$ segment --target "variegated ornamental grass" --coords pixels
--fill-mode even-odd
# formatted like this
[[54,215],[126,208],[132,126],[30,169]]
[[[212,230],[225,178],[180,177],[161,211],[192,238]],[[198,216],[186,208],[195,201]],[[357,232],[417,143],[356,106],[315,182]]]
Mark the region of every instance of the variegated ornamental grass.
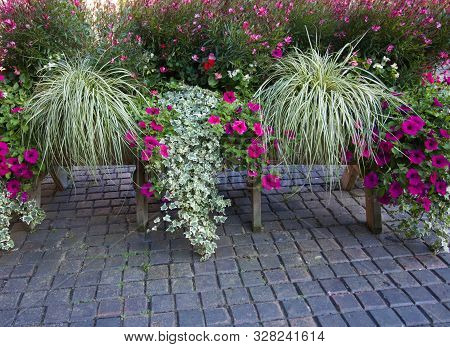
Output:
[[356,158],[360,158],[364,148],[372,146],[374,129],[383,125],[386,119],[382,107],[382,101],[396,102],[397,98],[391,94],[387,87],[369,72],[351,64],[354,48],[349,44],[336,53],[322,52],[311,43],[308,52],[296,49],[275,64],[269,76],[256,93],[264,109],[263,121],[266,127],[272,127],[278,140],[280,159],[287,164],[324,165],[330,172],[330,177],[338,177],[334,171],[342,164],[349,144],[356,141],[361,145],[357,147]]
[[133,116],[138,114],[135,97],[140,95],[131,79],[129,71],[108,66],[98,66],[93,62],[87,59],[71,61],[61,61],[51,64],[48,71],[37,85],[34,93],[28,104],[30,115],[30,140],[38,145],[44,161],[48,167],[56,166],[69,167],[76,165],[85,166],[93,168],[100,165],[123,164],[127,147],[124,136],[128,131],[139,132]]

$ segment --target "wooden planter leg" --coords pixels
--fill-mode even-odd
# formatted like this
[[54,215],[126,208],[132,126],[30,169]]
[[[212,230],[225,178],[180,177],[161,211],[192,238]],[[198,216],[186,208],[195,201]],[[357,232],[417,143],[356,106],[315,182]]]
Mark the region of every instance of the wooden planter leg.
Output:
[[382,232],[382,225],[381,206],[372,190],[368,189],[365,189],[366,213],[366,222],[369,229],[374,233],[378,234]]
[[136,214],[137,230],[141,232],[147,232],[148,216],[148,212],[149,212],[147,199],[140,193],[140,187],[146,183],[146,178],[144,165],[141,161],[137,159],[135,173],[134,171],[134,176],[136,196]]
[[353,189],[355,185],[357,179],[359,175],[359,169],[358,165],[350,165],[346,166],[345,170],[341,179],[341,186],[342,190],[347,191],[349,191]]
[[57,167],[50,170],[50,174],[55,184],[57,192],[58,191],[63,191],[68,187],[70,183],[68,177],[68,173],[61,167]]
[[38,177],[33,187],[33,189],[30,194],[31,199],[33,199],[36,201],[37,207],[41,207],[41,202],[42,184],[42,178],[40,177]]
[[262,230],[261,199],[261,184],[255,181],[256,180],[251,180],[249,185],[250,185],[251,192],[252,206],[252,226],[253,232],[261,232]]

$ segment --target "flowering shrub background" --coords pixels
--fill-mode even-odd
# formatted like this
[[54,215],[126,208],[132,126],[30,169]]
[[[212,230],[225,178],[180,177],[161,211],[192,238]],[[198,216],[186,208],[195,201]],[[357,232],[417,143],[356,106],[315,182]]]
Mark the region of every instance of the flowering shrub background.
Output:
[[400,224],[400,229],[405,232],[406,236],[419,237],[433,233],[437,236],[434,246],[435,250],[443,249],[448,250],[450,217],[450,191],[449,187],[450,177],[449,170],[450,136],[449,132],[450,116],[449,110],[450,100],[449,86],[445,83],[437,83],[420,88],[404,97],[410,102],[396,109],[398,116],[390,121],[388,131],[380,131],[374,163],[369,163],[365,170],[364,184],[366,188],[375,190],[382,204],[398,206],[400,212],[406,212],[408,216]]

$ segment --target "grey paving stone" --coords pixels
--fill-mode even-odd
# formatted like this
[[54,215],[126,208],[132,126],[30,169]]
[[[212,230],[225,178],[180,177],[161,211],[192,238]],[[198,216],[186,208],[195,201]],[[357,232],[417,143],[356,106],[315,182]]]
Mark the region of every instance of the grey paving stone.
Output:
[[77,322],[89,320],[95,318],[97,311],[97,303],[80,303],[78,304],[74,304],[70,319],[71,322]]
[[[259,286],[268,284],[267,283],[267,281],[264,277],[262,272],[258,271],[250,271],[252,272],[247,272],[241,273],[241,275],[242,281],[245,287]],[[236,277],[235,281],[234,278],[232,282],[233,287],[237,287],[242,286]]]
[[366,261],[356,261],[352,262],[352,266],[354,266],[356,270],[359,275],[369,275],[378,274],[381,272],[380,271],[373,261],[368,260]]
[[372,290],[372,287],[368,281],[362,276],[358,276],[356,277],[352,277],[344,278],[343,280],[350,291],[355,293],[356,292],[368,291]]
[[22,308],[29,307],[44,306],[45,300],[47,293],[46,291],[28,291],[23,294],[23,295],[20,301],[20,307]]
[[440,279],[430,270],[419,270],[415,271],[410,272],[421,285],[428,285],[441,283]]
[[392,256],[384,247],[380,246],[376,246],[374,247],[369,247],[365,248],[365,252],[374,260],[383,259],[388,259],[392,258]]
[[377,275],[372,275],[364,276],[375,290],[379,290],[391,288],[394,288],[395,286],[393,282],[387,275],[381,274],[375,274]]
[[[95,298],[97,287],[95,286],[91,286],[89,287],[79,287],[74,289],[72,293],[72,302],[74,303],[87,302],[91,301]],[[67,294],[69,295],[70,293],[68,290]]]
[[14,323],[15,326],[39,326],[41,323],[44,313],[44,307],[36,307],[34,308],[26,308],[19,310]]
[[425,255],[418,255],[417,258],[422,264],[424,264],[427,269],[433,269],[446,268],[447,266],[438,256],[431,254],[427,254]]
[[3,310],[3,307],[0,311],[0,327],[7,327],[12,326],[13,323],[16,316],[17,312],[16,310]]
[[21,294],[22,293],[3,293],[5,294],[0,294],[0,309],[2,310],[6,310],[15,308],[18,306]]
[[306,317],[311,315],[311,310],[303,299],[294,299],[290,300],[286,300],[281,302],[281,303],[285,310],[289,319],[294,318],[301,318]]
[[199,309],[195,309],[193,310],[184,310],[178,311],[179,326],[182,327],[200,327],[205,326],[204,318],[203,315],[203,311]]
[[210,309],[205,309],[204,312],[205,317],[207,326],[231,326],[231,318],[228,312],[225,308],[212,308]]
[[167,313],[156,313],[151,315],[150,324],[153,327],[176,327],[177,325],[177,318],[175,313],[174,312],[171,312]]
[[147,278],[150,280],[165,279],[169,278],[169,269],[167,265],[153,265],[155,266],[151,266],[147,273]]
[[321,316],[317,317],[317,318],[321,327],[347,327],[347,325],[343,318],[338,314],[331,314],[329,315]]
[[173,311],[175,307],[175,303],[174,296],[172,295],[156,295],[151,298],[151,308],[152,312],[158,313],[163,312]]
[[303,267],[298,267],[296,268],[287,268],[287,270],[286,271],[291,282],[300,282],[311,281],[311,276],[308,271],[307,268]]
[[314,279],[326,279],[333,278],[334,274],[330,268],[326,265],[311,265],[310,267],[309,265],[309,270],[311,273]]
[[313,317],[303,317],[305,318],[300,318],[290,319],[289,322],[292,327],[316,327],[317,325]]
[[[212,290],[216,288],[216,289],[220,288],[218,283],[217,278],[215,275],[200,275],[194,277],[195,289],[200,292]],[[226,280],[225,277],[224,280]]]
[[175,279],[171,279],[170,284],[171,282],[171,289],[172,293],[176,294],[179,293],[190,293],[194,291],[194,285],[192,279],[188,278],[173,278]]
[[413,287],[409,288],[405,288],[404,290],[406,293],[412,300],[415,304],[416,305],[431,303],[435,303],[436,302],[436,298],[424,287]]
[[62,323],[69,322],[69,320],[71,315],[72,305],[68,304],[55,304],[47,307],[45,314],[44,323]]
[[358,310],[362,310],[361,306],[353,294],[345,293],[347,294],[339,294],[331,296],[331,297],[338,309],[338,311],[342,313],[355,311]]
[[367,292],[357,293],[356,296],[361,303],[365,310],[379,309],[382,308],[386,307],[386,303],[385,302],[380,296],[377,292],[371,291],[373,292]]
[[197,309],[201,308],[200,299],[197,293],[188,293],[186,294],[176,294],[175,296],[176,306],[177,310],[186,310]]
[[431,320],[434,324],[442,323],[446,323],[450,322],[450,309],[441,304],[437,303],[433,303],[435,304],[424,304],[420,306],[422,309]]
[[355,312],[343,313],[344,318],[350,327],[371,327],[376,326],[374,322],[365,311],[356,311]]
[[380,291],[381,295],[388,304],[391,307],[395,307],[412,305],[413,303],[412,302],[406,294],[400,289],[396,288],[391,288],[393,289],[388,289]]
[[[237,273],[230,273],[228,274],[219,274],[219,281],[221,289],[242,287],[242,283],[240,277]],[[243,273],[242,276],[245,282],[244,275],[246,275],[246,277],[251,277],[249,276],[255,272],[249,272],[247,273]]]
[[120,327],[122,324],[122,322],[120,318],[99,318],[98,320],[97,318],[96,326],[99,327]]
[[230,307],[232,314],[233,319],[235,324],[255,323],[259,321],[258,318],[256,310],[254,306],[249,304],[245,304],[243,305],[238,305],[232,306]]
[[224,291],[227,302],[229,305],[233,305],[246,304],[250,303],[250,298],[248,293],[246,289],[244,288],[234,288],[230,289],[227,289]]
[[110,299],[106,300],[100,301],[97,314],[97,317],[101,318],[114,317],[119,317],[122,313],[123,302],[119,299]]
[[378,326],[383,327],[400,327],[405,325],[403,323],[395,312],[395,311],[389,308],[382,308],[384,309],[371,310],[370,313],[375,320]]
[[137,297],[125,298],[124,307],[124,313],[126,316],[139,315],[145,314],[148,310],[149,308],[148,301],[147,297],[143,296],[141,296]]
[[450,283],[450,269],[448,266],[447,268],[437,269],[436,268],[435,272],[444,282],[449,283]]
[[341,278],[352,276],[356,276],[357,274],[356,270],[355,269],[351,264],[352,263],[339,263],[335,264],[331,264],[330,266],[332,270],[336,275],[336,277]]
[[215,291],[211,291],[201,292],[200,294],[202,303],[204,308],[206,308],[221,307],[225,305],[225,299],[221,291],[213,290]]
[[328,296],[317,296],[313,297],[310,297],[306,299],[314,315],[324,315],[334,313],[336,313],[336,309],[335,307]]
[[123,326],[126,327],[145,327],[149,326],[149,318],[146,316],[135,316],[133,317],[125,317],[123,321]]
[[404,257],[400,257],[395,260],[407,271],[416,270],[421,270],[425,269],[425,268],[422,263],[419,262],[416,257],[410,256],[408,256]]
[[318,281],[313,281],[309,282],[300,282],[295,284],[298,288],[301,294],[301,296],[306,297],[316,296],[325,294],[324,290],[323,290]]
[[342,293],[346,293],[348,291],[343,282],[338,278],[333,279],[323,280],[319,281],[322,286],[327,294],[330,295]]
[[299,295],[294,285],[290,283],[282,283],[280,284],[276,284],[272,285],[273,292],[274,292],[277,299],[279,300],[283,300],[288,299],[297,298]]
[[274,320],[276,321],[263,322],[263,326],[266,327],[289,327],[289,323],[285,320]]
[[274,294],[269,286],[257,286],[255,287],[250,287],[249,290],[252,298],[254,302],[263,302],[276,300]]
[[273,285],[273,284],[286,283],[289,281],[285,271],[276,269],[274,270],[268,270],[264,271],[264,274],[267,280],[267,283]]
[[450,285],[448,284],[443,283],[441,284],[437,284],[428,286],[429,290],[430,289],[434,296],[435,296],[442,302],[446,302],[450,301]]
[[280,306],[279,306],[278,302],[265,302],[263,303],[257,303],[256,306],[261,321],[270,321],[282,319],[284,318],[284,316]]
[[416,306],[406,306],[402,307],[398,307],[394,309],[401,318],[404,323],[408,326],[417,326],[429,324],[429,321]]

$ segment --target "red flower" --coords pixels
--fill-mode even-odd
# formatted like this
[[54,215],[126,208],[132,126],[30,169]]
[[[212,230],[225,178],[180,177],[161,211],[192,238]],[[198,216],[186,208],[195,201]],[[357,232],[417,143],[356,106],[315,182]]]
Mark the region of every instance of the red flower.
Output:
[[208,71],[215,66],[215,60],[213,59],[208,59],[207,61],[203,63],[203,67],[205,71]]

